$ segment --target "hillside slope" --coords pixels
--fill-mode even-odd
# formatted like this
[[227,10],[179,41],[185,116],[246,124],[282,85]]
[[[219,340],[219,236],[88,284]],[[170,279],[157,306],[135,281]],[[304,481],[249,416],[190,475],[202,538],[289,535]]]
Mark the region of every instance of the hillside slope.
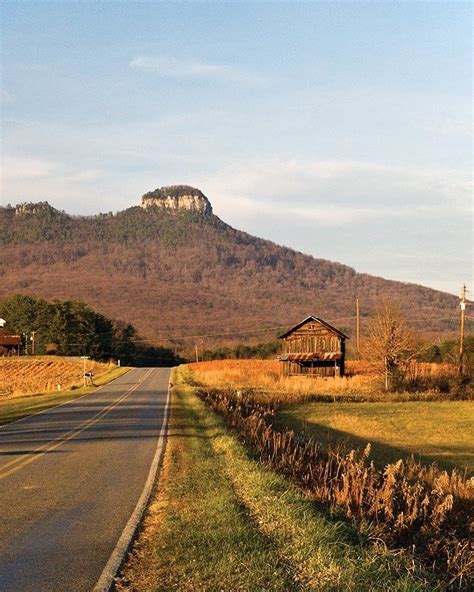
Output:
[[[89,217],[74,217],[53,208],[45,202],[0,208],[0,241],[2,252],[0,263],[0,299],[17,292],[48,298],[80,298],[107,316],[126,320],[134,324],[142,334],[151,339],[167,338],[171,343],[182,343],[181,337],[206,336],[206,343],[249,339],[270,340],[278,333],[278,327],[291,325],[311,313],[335,322],[343,330],[353,334],[355,299],[359,295],[363,317],[368,315],[382,296],[386,295],[398,300],[416,329],[447,334],[455,328],[450,321],[458,303],[455,296],[412,284],[407,284],[359,273],[345,265],[315,258],[249,235],[230,227],[213,214],[209,202],[196,205],[187,194],[196,189],[173,187],[173,207],[162,207],[161,196],[152,204],[148,194],[145,206]],[[179,195],[187,195],[186,210],[179,205]]]

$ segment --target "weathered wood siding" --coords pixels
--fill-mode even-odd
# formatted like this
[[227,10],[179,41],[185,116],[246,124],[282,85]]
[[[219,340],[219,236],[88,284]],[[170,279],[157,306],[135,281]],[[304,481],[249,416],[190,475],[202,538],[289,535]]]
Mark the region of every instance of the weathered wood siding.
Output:
[[338,362],[317,362],[305,364],[301,364],[294,362],[282,362],[283,367],[282,370],[283,375],[288,376],[302,375],[307,376],[317,376],[326,377],[343,376],[343,366]]
[[326,376],[331,377],[344,375],[345,341],[342,337],[317,321],[310,321],[285,337],[283,343],[283,356],[301,354],[313,355],[319,358],[332,354],[339,359],[331,360],[287,360],[282,362],[282,371],[284,375]]
[[342,352],[341,345],[342,339],[319,324],[314,323],[308,324],[293,333],[284,340],[284,353],[308,353],[319,352],[323,353],[330,352]]

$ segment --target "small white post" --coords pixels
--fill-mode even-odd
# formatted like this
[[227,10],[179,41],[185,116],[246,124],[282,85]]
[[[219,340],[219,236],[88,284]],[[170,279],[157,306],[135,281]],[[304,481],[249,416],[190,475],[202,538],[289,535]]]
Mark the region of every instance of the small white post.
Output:
[[85,388],[86,384],[86,360],[91,358],[89,357],[91,356],[81,356],[81,359],[83,359],[83,385]]

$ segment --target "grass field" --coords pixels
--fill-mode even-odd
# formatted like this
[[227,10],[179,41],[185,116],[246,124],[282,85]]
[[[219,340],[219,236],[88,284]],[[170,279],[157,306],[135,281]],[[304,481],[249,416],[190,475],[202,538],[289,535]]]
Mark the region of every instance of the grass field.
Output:
[[474,403],[470,401],[450,401],[408,402],[342,403],[327,404],[310,402],[287,407],[281,410],[278,415],[280,421],[296,431],[303,432],[326,445],[337,447],[344,444],[350,447],[364,447],[369,441],[372,445],[372,457],[381,465],[414,455],[416,459],[428,464],[436,461],[440,466],[448,469],[456,467],[467,467],[470,471],[474,471]]
[[[335,378],[284,377],[280,375],[278,362],[263,360],[224,360],[187,365],[196,384],[215,388],[252,389],[251,396],[256,402],[276,404],[279,421],[297,432],[302,432],[331,447],[364,447],[369,441],[372,445],[372,457],[380,466],[414,454],[416,460],[429,464],[435,461],[443,468],[467,467],[469,471],[474,471],[474,457],[472,446],[474,439],[474,403],[470,401],[430,401],[436,394],[385,393],[378,387],[373,367],[362,361],[348,362],[349,377]],[[448,376],[454,370],[448,365],[421,364],[415,370],[426,376]],[[366,401],[352,403],[346,399]],[[429,400],[409,400],[421,397]]]
[[[113,380],[128,371],[128,368],[102,364],[101,367],[101,372],[94,376],[94,381],[95,387],[81,387],[50,392],[33,394],[29,394],[22,396],[19,395],[7,398],[0,398],[0,425],[14,421],[35,413],[42,411],[53,406],[66,402],[93,391],[97,387],[107,383]],[[76,383],[82,381],[82,375],[78,381],[76,378]],[[33,368],[27,362],[26,367]]]
[[398,591],[436,590],[436,584],[423,576],[403,554],[392,554],[377,542],[370,544],[346,522],[320,512],[312,500],[283,477],[256,462],[223,424],[221,419],[198,399],[191,388],[180,385],[173,390],[169,440],[157,491],[147,513],[138,539],[121,573],[116,590],[123,591],[274,591],[312,590],[317,591]]

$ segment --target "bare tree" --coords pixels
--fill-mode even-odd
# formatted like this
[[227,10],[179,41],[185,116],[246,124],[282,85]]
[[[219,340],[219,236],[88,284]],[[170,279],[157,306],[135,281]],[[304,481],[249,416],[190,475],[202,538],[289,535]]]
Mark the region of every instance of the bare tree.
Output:
[[396,302],[386,299],[377,307],[375,316],[370,326],[368,338],[366,342],[366,352],[367,356],[377,362],[384,376],[385,390],[388,391],[395,375],[408,363],[415,353],[414,339]]

